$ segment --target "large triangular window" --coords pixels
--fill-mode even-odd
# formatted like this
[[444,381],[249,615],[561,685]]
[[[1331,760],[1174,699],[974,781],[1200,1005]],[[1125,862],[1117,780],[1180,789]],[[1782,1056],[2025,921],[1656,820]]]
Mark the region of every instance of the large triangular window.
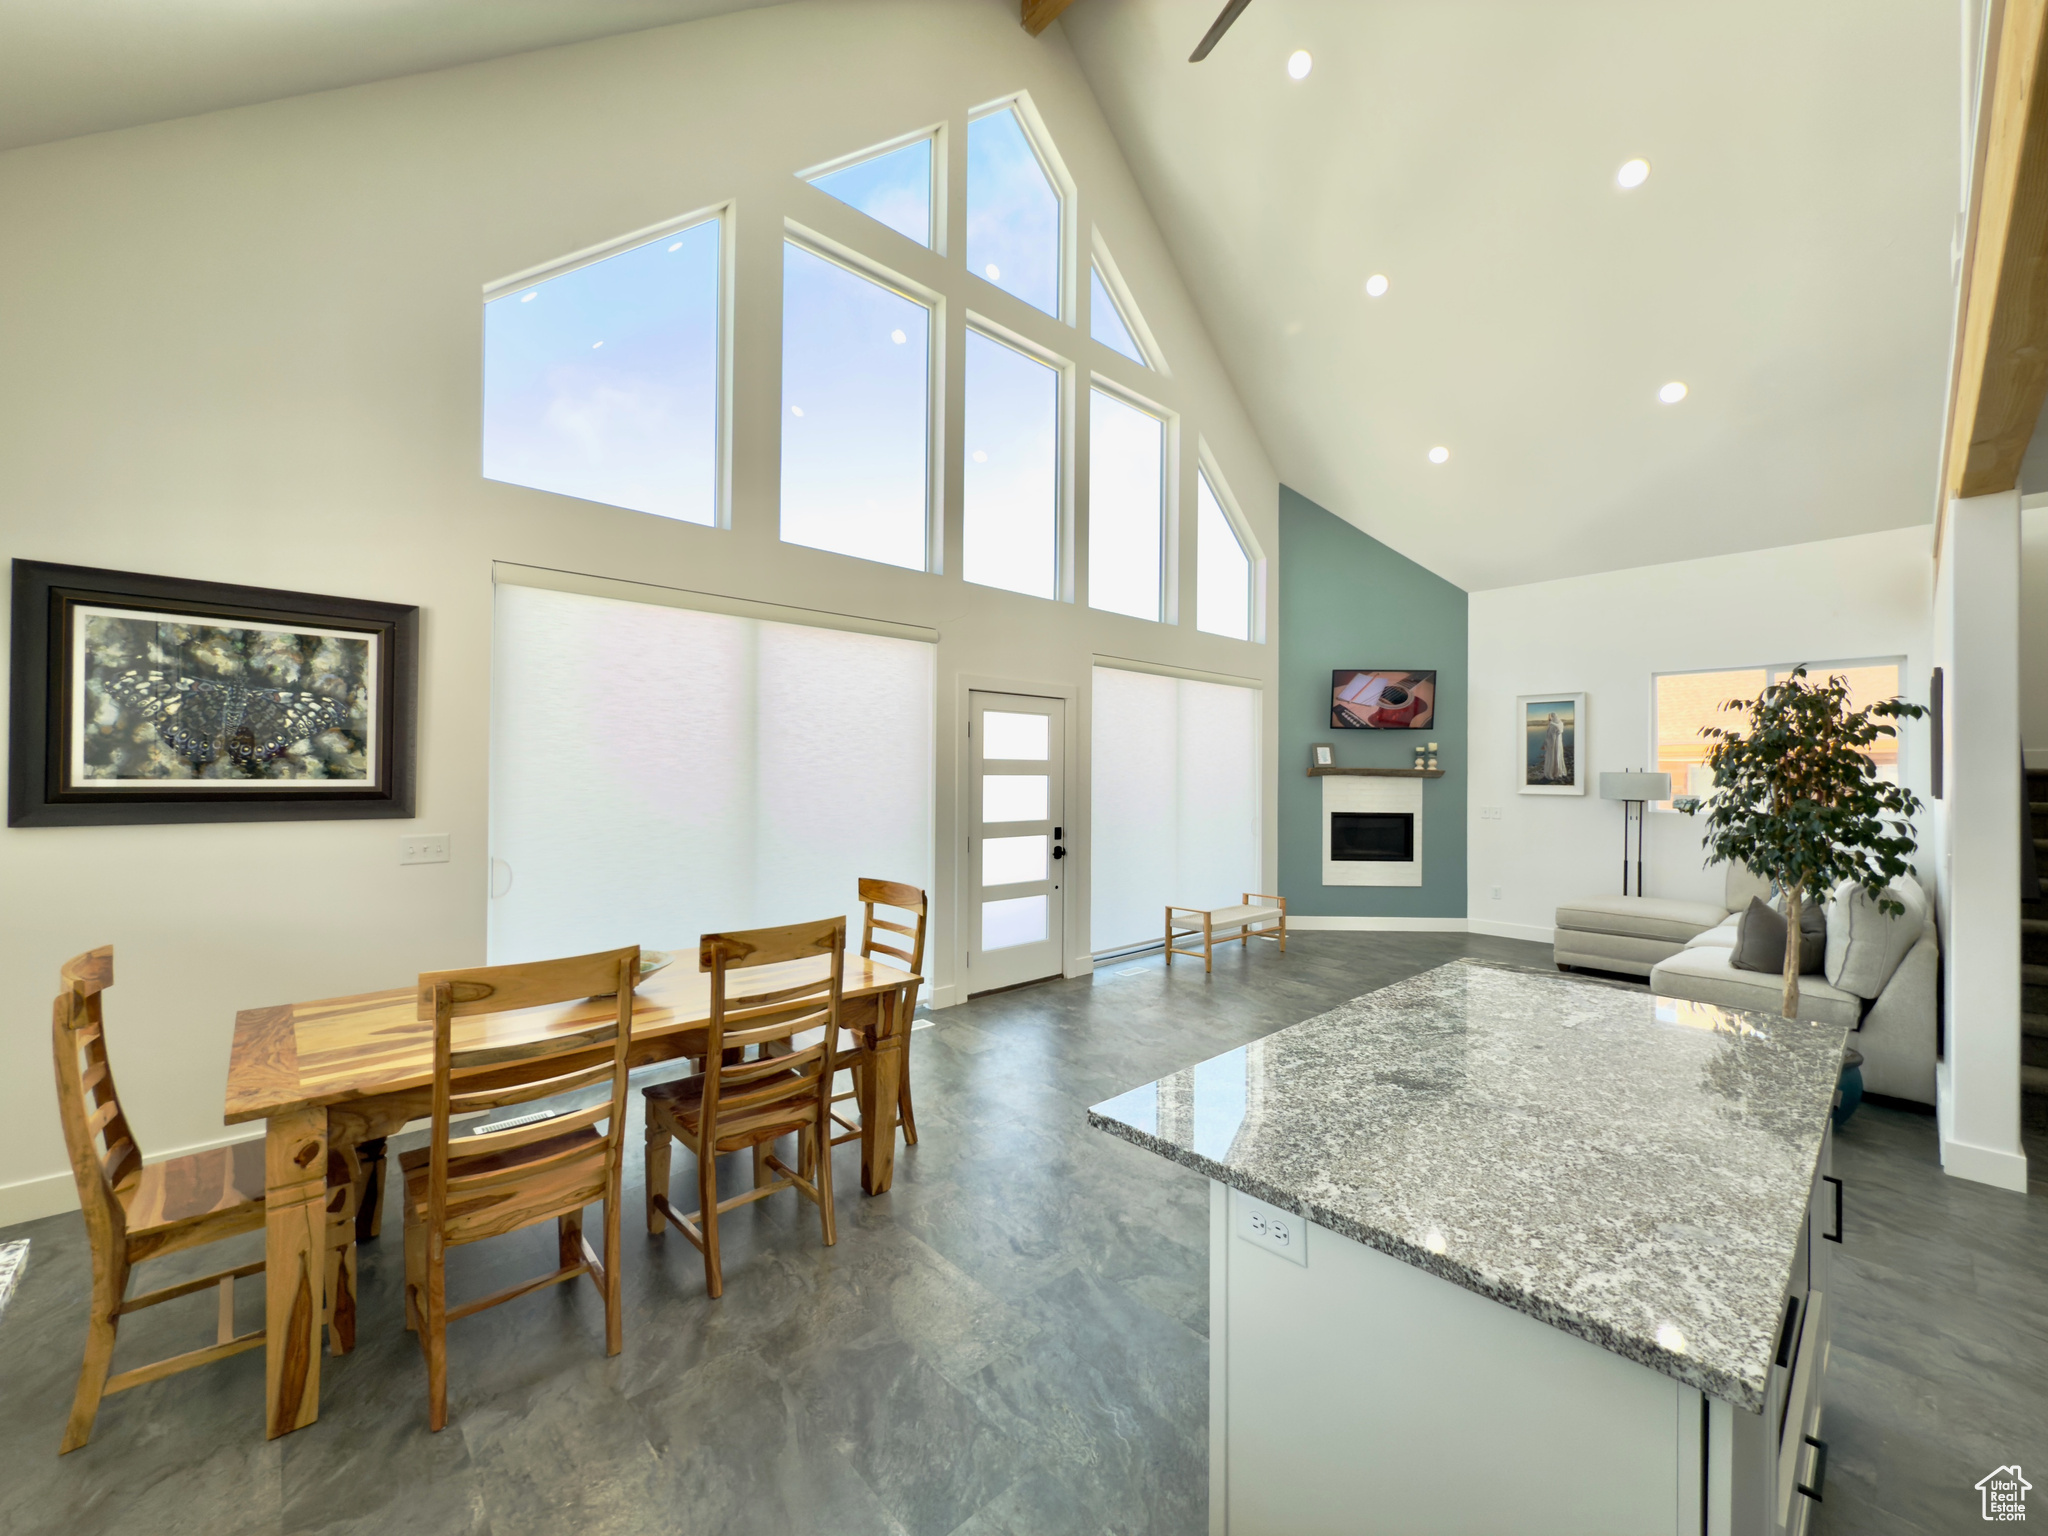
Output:
[[1091,266],[1090,329],[1092,338],[1141,366],[1150,367],[1150,361],[1138,341],[1133,327],[1105,278],[1100,263]]
[[813,186],[926,247],[933,247],[933,211],[934,139],[930,134],[913,142],[872,152],[804,178]]

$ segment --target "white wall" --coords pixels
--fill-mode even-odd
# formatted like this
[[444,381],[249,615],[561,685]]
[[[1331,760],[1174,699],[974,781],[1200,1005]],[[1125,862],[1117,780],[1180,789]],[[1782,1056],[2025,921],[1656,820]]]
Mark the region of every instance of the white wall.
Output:
[[2029,497],[2025,501],[2043,501],[2040,507],[2023,506],[2021,517],[2021,600],[2019,613],[2021,730],[2029,768],[2048,769],[2048,497]]
[[[0,155],[0,356],[0,521],[11,556],[419,603],[423,638],[418,829],[453,834],[449,865],[399,868],[397,822],[14,830],[0,834],[0,1006],[12,1022],[0,1046],[0,1223],[69,1203],[44,1022],[62,958],[107,941],[120,953],[111,1034],[131,1121],[152,1154],[215,1142],[233,1017],[239,1008],[403,985],[419,970],[483,960],[492,560],[498,559],[930,626],[940,638],[936,1001],[951,997],[956,868],[952,853],[961,677],[1075,692],[1079,761],[1068,804],[1084,803],[1090,667],[1099,654],[1249,678],[1264,684],[1270,742],[1278,649],[1197,634],[1192,623],[1196,435],[1210,446],[1266,553],[1277,556],[1277,482],[1061,35],[1025,35],[1010,0],[818,0]],[[1180,415],[1181,624],[1159,626],[779,544],[776,537],[780,242],[785,218],[899,264],[910,279],[961,292],[966,111],[1019,88],[1029,90],[1079,188],[1078,231],[1100,228],[1173,369],[1146,390]],[[732,198],[738,208],[732,528],[712,531],[482,480],[477,473],[482,285],[616,235]],[[793,177],[794,170],[942,120],[950,126],[952,263],[903,243]],[[1079,332],[983,286],[971,302],[1001,324],[1114,374]],[[946,522],[958,548],[962,302],[947,304]],[[1075,815],[1069,955],[1087,954],[1086,817]],[[1264,785],[1268,880],[1273,867],[1274,786]],[[1266,603],[1277,602],[1277,558],[1268,559]]]
[[1934,662],[1945,670],[1947,782],[1930,830],[1944,951],[1943,992],[1946,1050],[1936,1070],[1942,1163],[1948,1172],[2025,1193],[2028,1163],[2020,1140],[2021,979],[2019,880],[2022,827],[2020,798],[2019,657],[2021,569],[2019,493],[2012,491],[1951,502],[1934,601]]
[[[1550,941],[1559,902],[1588,894],[1620,894],[1623,807],[1597,797],[1597,773],[1653,765],[1652,673],[1903,655],[1906,697],[1925,703],[1930,666],[1931,566],[1927,529],[1900,530],[1473,593],[1470,600],[1471,750],[1468,909],[1473,930]],[[1585,746],[1590,788],[1585,797],[1524,796],[1516,792],[1520,736],[1512,729],[1516,695],[1553,690],[1588,694]],[[1703,867],[1700,823],[1675,813],[1653,811],[1647,820],[1646,889],[1651,896],[1708,901],[1720,900],[1722,873]],[[1926,798],[1927,756],[1925,726],[1903,721],[1901,739],[1905,784]]]

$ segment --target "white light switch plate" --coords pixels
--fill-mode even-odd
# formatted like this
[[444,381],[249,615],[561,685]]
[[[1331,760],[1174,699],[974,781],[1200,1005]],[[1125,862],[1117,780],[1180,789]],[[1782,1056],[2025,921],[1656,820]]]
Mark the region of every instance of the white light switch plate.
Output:
[[413,834],[400,837],[400,864],[405,865],[449,862],[449,834]]
[[1239,1237],[1303,1267],[1307,1265],[1306,1234],[1310,1224],[1302,1217],[1232,1189],[1231,1198],[1235,1211],[1235,1229]]
[[1482,806],[1479,811],[1480,819],[1500,820],[1502,816],[1501,808],[1497,806]]

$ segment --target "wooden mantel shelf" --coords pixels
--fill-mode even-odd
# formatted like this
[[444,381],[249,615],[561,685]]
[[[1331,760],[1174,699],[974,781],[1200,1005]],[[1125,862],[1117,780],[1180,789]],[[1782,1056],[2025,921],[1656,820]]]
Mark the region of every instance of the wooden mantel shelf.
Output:
[[1444,777],[1444,769],[1417,769],[1366,767],[1311,766],[1307,771],[1310,777],[1333,776],[1358,776],[1404,778],[1436,779]]

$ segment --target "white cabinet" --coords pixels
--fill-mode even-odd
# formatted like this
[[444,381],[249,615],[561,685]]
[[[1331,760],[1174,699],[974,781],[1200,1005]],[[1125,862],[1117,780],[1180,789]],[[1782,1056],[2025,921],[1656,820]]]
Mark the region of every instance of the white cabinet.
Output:
[[1501,1536],[1799,1536],[1814,1502],[1797,1485],[1818,1486],[1818,1429],[1828,1344],[1826,1263],[1838,1207],[1824,1142],[1813,1202],[1789,1284],[1763,1413],[1737,1410],[1679,1381],[1401,1260],[1304,1222],[1305,1248],[1285,1257],[1238,1233],[1245,1195],[1211,1183],[1211,1536]]

